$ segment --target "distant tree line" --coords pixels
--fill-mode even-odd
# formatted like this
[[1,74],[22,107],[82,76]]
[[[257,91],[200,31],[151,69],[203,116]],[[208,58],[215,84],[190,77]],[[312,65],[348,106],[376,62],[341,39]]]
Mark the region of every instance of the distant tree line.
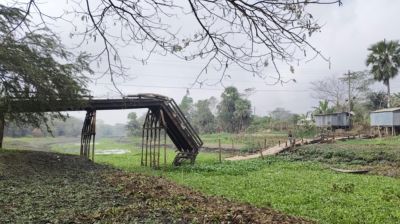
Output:
[[[5,127],[5,136],[12,137],[22,137],[26,136],[39,137],[53,136],[57,137],[61,136],[72,137],[80,137],[83,121],[77,118],[73,117],[69,117],[64,120],[62,119],[56,119],[48,124],[48,128],[44,125],[37,127],[33,125],[18,125],[14,122],[8,122]],[[127,129],[125,124],[118,124],[112,125],[106,124],[101,120],[97,120],[96,125],[96,136],[101,137],[119,137],[127,135]]]
[[220,103],[214,96],[208,99],[200,100],[194,103],[193,99],[188,94],[184,96],[179,106],[196,130],[201,133],[212,133],[217,131],[220,132],[238,133],[243,131],[250,125],[252,118],[251,102],[247,99],[245,94],[238,91],[236,87],[230,86],[232,87],[227,87],[221,95],[221,99]]

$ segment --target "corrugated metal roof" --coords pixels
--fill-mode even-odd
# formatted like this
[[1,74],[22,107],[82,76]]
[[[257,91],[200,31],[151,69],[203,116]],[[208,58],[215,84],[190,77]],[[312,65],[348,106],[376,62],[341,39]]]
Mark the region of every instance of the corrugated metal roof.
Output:
[[400,111],[400,107],[397,107],[393,108],[386,108],[374,111],[370,112],[373,113],[388,112]]
[[332,115],[347,114],[352,114],[352,111],[351,113],[347,112],[337,112],[335,113],[320,114],[313,115],[315,116],[327,116]]

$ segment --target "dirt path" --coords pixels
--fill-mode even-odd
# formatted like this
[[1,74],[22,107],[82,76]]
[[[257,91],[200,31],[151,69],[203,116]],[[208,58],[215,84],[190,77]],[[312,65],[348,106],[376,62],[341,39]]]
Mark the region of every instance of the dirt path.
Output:
[[[262,150],[262,157],[263,156],[275,155],[281,152],[290,148],[288,141],[287,144],[283,143],[279,145],[274,146],[270,148]],[[253,154],[244,156],[235,156],[227,158],[224,160],[233,161],[246,160],[253,159],[261,157],[261,153],[259,152]],[[298,147],[302,145],[309,144],[321,143],[322,139],[305,139],[301,140],[296,140],[295,147]],[[344,140],[349,138],[347,137],[337,137],[335,138],[327,138],[322,141],[325,142],[329,142],[339,140]]]
[[[287,141],[287,144],[283,143],[279,145],[276,145],[270,148],[262,150],[262,156],[266,156],[278,154],[279,153],[290,148],[290,147]],[[227,158],[224,160],[233,161],[246,160],[253,159],[261,157],[261,153],[259,152],[257,152],[257,153],[249,155],[243,156],[235,156]],[[304,144],[312,144],[317,142],[320,140],[310,139],[305,139],[301,140],[297,140],[295,144],[296,147],[300,146]]]

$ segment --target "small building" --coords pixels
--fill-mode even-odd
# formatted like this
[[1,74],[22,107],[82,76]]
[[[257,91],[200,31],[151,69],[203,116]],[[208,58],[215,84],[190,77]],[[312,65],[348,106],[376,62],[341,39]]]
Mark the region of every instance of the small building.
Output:
[[337,129],[341,128],[345,129],[350,128],[351,124],[351,122],[350,118],[352,114],[348,112],[339,112],[337,113],[332,113],[326,114],[314,115],[315,122],[317,127],[324,128],[330,128]]
[[370,123],[371,127],[385,128],[387,133],[389,130],[387,129],[391,129],[392,135],[395,135],[396,131],[396,129],[400,129],[400,107],[395,107],[397,108],[387,108],[374,111],[370,112]]

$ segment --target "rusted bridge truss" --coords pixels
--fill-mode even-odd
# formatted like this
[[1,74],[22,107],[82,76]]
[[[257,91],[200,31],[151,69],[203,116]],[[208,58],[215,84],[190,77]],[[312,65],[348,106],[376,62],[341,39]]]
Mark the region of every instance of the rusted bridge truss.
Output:
[[[94,110],[87,110],[81,133],[81,142],[80,155],[89,159],[91,154],[91,159],[94,160],[95,146],[96,125],[96,111]],[[91,148],[91,144],[92,142],[92,146]]]
[[[0,114],[15,112],[43,112],[66,111],[76,111],[83,110],[87,111],[81,134],[81,141],[80,156],[94,160],[96,127],[96,110],[109,110],[149,108],[143,127],[142,138],[142,148],[141,165],[146,166],[155,167],[156,168],[160,166],[160,161],[161,141],[163,140],[164,155],[166,152],[166,136],[168,135],[172,142],[176,147],[177,154],[173,162],[174,165],[180,165],[185,159],[193,163],[203,143],[201,139],[185,117],[174,100],[167,97],[155,94],[140,94],[138,95],[132,95],[119,99],[90,99],[84,100],[80,105],[59,101],[52,102],[52,108],[44,108],[34,101],[30,100],[15,100],[8,103],[7,107],[0,109]],[[164,156],[164,163],[166,162]]]
[[165,128],[167,127],[162,110],[149,110],[147,114],[143,126],[142,133],[141,166],[148,166],[156,168],[160,168],[160,157],[161,139],[163,139],[164,152],[165,154],[166,142],[166,133]]

